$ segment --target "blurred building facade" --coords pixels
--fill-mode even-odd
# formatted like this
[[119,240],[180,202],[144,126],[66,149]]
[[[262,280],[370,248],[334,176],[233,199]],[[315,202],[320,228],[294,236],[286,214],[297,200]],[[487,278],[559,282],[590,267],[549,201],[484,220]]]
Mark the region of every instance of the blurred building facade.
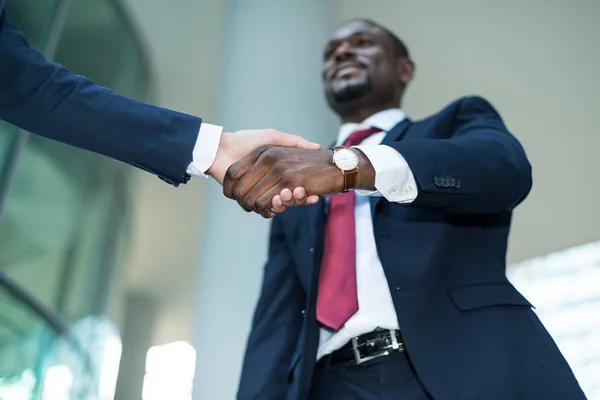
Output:
[[[36,47],[58,62],[122,94],[197,115],[231,129],[270,127],[297,133],[328,146],[337,133],[337,124],[321,97],[320,54],[332,28],[351,17],[369,17],[389,27],[405,40],[418,66],[415,80],[409,89],[403,106],[413,120],[431,114],[461,95],[480,94],[492,101],[526,149],[534,168],[534,190],[516,213],[509,248],[512,280],[534,304],[568,358],[590,398],[600,398],[600,390],[588,371],[597,370],[600,351],[589,345],[587,359],[572,343],[600,332],[597,298],[592,287],[586,293],[566,290],[581,284],[588,273],[596,277],[599,263],[589,252],[537,257],[600,240],[599,211],[595,204],[600,188],[594,172],[600,169],[597,105],[600,86],[594,68],[600,61],[599,53],[591,51],[600,37],[600,5],[595,2],[503,2],[464,0],[453,2],[314,0],[299,2],[272,0],[164,1],[154,0],[7,0],[7,12]],[[179,189],[113,161],[21,132],[5,124],[0,129],[0,269],[0,383],[0,400],[32,392],[36,398],[69,399],[153,399],[167,392],[175,399],[189,399],[193,380],[194,399],[233,399],[252,313],[258,293],[266,251],[268,221],[245,213],[223,196],[217,184],[196,180]],[[552,318],[555,309],[566,315],[581,315],[580,319]],[[186,366],[167,377],[169,364]]]
[[[3,286],[0,290],[0,378],[0,399],[54,398],[111,398],[118,368],[120,345],[118,322],[122,314],[123,292],[123,268],[131,231],[131,198],[135,190],[131,169],[117,162],[28,134],[2,123],[0,138],[0,270]],[[32,46],[76,73],[88,76],[97,82],[123,94],[142,100],[150,100],[148,62],[141,42],[121,3],[109,0],[92,2],[50,0],[6,1],[6,11],[15,24],[25,32]],[[72,397],[63,397],[70,392]]]

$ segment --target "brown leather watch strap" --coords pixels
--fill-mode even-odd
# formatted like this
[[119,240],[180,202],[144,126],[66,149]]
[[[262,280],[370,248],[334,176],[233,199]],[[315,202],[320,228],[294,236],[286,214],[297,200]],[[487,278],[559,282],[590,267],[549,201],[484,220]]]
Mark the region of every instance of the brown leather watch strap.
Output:
[[[350,190],[355,188],[357,180],[358,172],[358,167],[353,170],[345,171],[340,169],[344,178],[344,184],[342,192],[344,193]],[[336,146],[331,148],[334,152],[338,150],[345,149],[350,149],[344,146]]]
[[344,188],[343,192],[347,192],[350,190],[355,188],[357,179],[358,172],[358,168],[350,171],[343,171],[344,179]]

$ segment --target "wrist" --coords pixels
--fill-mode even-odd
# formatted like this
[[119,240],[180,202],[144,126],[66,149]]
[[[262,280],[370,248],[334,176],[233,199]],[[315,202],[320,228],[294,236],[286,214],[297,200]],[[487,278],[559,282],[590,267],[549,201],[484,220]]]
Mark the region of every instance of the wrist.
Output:
[[218,165],[213,164],[206,173],[209,176],[216,180],[219,184],[223,183],[226,171]]
[[357,170],[357,175],[356,184],[354,189],[372,191],[376,190],[375,185],[375,171],[373,166],[368,158],[361,150],[356,148],[352,148],[357,154],[359,158],[359,164]]
[[227,168],[230,166],[228,165],[223,165],[223,161],[227,158],[225,148],[226,147],[227,135],[230,135],[226,132],[222,132],[215,158],[212,164],[206,172],[206,174],[210,176],[222,185]]
[[344,189],[344,181],[345,183],[343,172],[333,161],[334,150],[330,149],[328,150],[322,151],[326,158],[327,174],[330,178],[328,180],[330,184],[331,189],[329,194],[332,195],[342,193]]

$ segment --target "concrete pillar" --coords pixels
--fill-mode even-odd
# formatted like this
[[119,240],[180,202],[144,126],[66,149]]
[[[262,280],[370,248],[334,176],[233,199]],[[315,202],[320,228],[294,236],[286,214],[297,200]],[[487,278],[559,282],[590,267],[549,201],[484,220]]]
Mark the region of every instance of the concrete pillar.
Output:
[[127,293],[124,316],[124,325],[122,331],[122,351],[118,377],[115,392],[115,400],[136,400],[142,398],[142,390],[145,373],[146,354],[152,344],[152,337],[157,309],[157,301],[153,296],[143,293]]
[[[219,100],[219,117],[215,122],[224,125],[226,130],[237,130],[247,128],[273,128],[302,135],[325,145],[332,141],[337,132],[336,123],[323,98],[320,78],[322,53],[332,27],[328,1],[320,0],[286,1],[276,0],[229,0],[227,19],[224,28],[226,37],[222,46],[223,52],[220,87],[217,93]],[[203,224],[199,254],[194,329],[197,362],[194,399],[234,399],[237,389],[241,364],[251,320],[262,278],[263,265],[266,259],[269,222],[254,214],[247,214],[235,203],[225,198],[219,185],[212,183],[206,186],[205,218]]]

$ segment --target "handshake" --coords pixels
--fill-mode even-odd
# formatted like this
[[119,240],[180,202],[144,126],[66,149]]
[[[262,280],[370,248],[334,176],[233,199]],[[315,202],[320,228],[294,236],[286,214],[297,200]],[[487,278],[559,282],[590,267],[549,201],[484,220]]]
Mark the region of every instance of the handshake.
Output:
[[[255,212],[266,218],[270,218],[292,206],[314,204],[322,197],[342,192],[344,188],[344,176],[341,170],[332,162],[333,150],[322,151],[320,145],[309,141],[301,137],[284,133],[274,130],[250,130],[231,133],[223,132],[215,161],[207,173],[223,185],[224,194],[229,198],[236,200],[246,212]],[[356,188],[373,187],[374,173],[367,158],[358,151],[361,170],[367,172],[358,174]]]

